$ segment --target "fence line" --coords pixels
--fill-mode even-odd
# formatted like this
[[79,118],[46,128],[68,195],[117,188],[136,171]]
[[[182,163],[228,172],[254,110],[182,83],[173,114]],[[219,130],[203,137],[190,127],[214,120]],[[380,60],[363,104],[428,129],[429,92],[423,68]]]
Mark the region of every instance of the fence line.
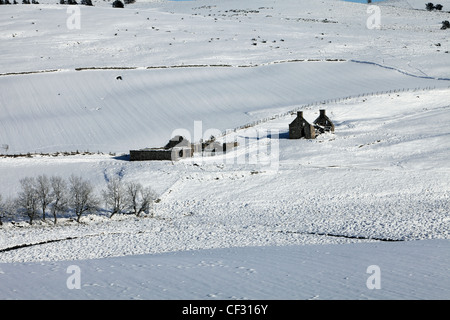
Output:
[[[299,106],[295,107],[295,108],[285,112],[276,114],[269,117],[264,118],[242,125],[231,130],[232,132],[236,132],[240,130],[246,129],[264,123],[287,116],[301,110],[305,109],[307,110],[312,108],[310,107],[326,104],[337,103],[348,100],[357,98],[373,96],[378,96],[388,94],[403,92],[408,92],[427,91],[436,89],[436,86],[430,86],[422,88],[420,87],[412,88],[392,89],[390,90],[373,92],[369,93],[365,93],[343,97],[330,99],[326,100],[317,101]],[[226,130],[222,132],[221,138],[226,135],[231,131],[230,130]],[[447,87],[450,89],[450,86]]]

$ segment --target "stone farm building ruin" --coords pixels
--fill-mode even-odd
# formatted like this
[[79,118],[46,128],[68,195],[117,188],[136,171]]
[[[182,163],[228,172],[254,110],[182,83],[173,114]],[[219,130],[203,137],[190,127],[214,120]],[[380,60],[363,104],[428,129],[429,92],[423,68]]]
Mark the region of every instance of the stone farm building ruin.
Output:
[[193,149],[190,142],[182,136],[174,136],[164,147],[160,148],[146,148],[138,150],[130,150],[130,161],[163,160],[176,161],[180,159],[187,158],[191,157],[193,153]]
[[[182,136],[174,136],[164,147],[158,148],[147,148],[136,150],[130,150],[130,161],[153,161],[158,160],[175,161],[188,158],[193,157],[194,153],[200,153],[204,156],[211,156],[223,154],[236,147],[239,143],[235,142],[228,142],[222,143],[211,139],[205,142],[192,143]],[[289,139],[298,139],[302,138],[309,139],[315,139],[317,135],[326,132],[334,132],[335,127],[333,123],[328,117],[325,110],[320,110],[320,115],[311,125],[303,116],[303,111],[298,111],[297,116],[289,125]]]
[[163,148],[147,148],[136,150],[130,150],[130,161],[148,161],[161,160],[178,161],[178,160],[192,157],[196,153],[201,153],[205,156],[212,156],[225,153],[237,146],[237,142],[230,142],[222,143],[212,140],[195,144],[190,143],[189,141],[182,136],[174,136]]
[[315,139],[318,134],[326,132],[334,132],[335,127],[333,123],[326,114],[326,110],[322,109],[318,118],[311,125],[303,116],[303,111],[298,111],[297,116],[289,125],[289,139],[298,139],[302,138],[309,139]]

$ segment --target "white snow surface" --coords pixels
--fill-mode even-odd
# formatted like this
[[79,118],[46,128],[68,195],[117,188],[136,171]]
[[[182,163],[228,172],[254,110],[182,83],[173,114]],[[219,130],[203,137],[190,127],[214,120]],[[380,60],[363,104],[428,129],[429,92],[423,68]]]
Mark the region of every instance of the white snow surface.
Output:
[[[227,300],[282,299],[288,300],[379,299],[446,299],[450,298],[448,270],[449,252],[448,240],[424,240],[402,243],[376,243],[331,245],[233,248],[178,252],[163,254],[131,256],[116,258],[17,264],[0,264],[0,277],[2,285],[0,295],[2,299],[149,299]],[[368,266],[378,265],[381,277],[380,289],[368,289],[367,282],[372,273],[367,273]],[[66,283],[74,265],[80,269],[81,289],[68,289]],[[261,301],[262,305],[268,303],[271,308],[271,302]]]
[[[450,161],[450,61],[448,31],[438,29],[448,13],[423,11],[421,3],[401,0],[381,2],[382,22],[380,30],[366,29],[367,5],[340,1],[196,1],[142,1],[118,10],[100,0],[94,7],[81,7],[81,28],[73,30],[66,27],[67,6],[49,4],[3,6],[0,15],[0,88],[0,152],[5,154],[91,151],[95,154],[62,156],[42,155],[13,158],[0,157],[0,193],[4,199],[17,197],[21,178],[43,174],[67,177],[74,173],[90,180],[99,194],[111,176],[153,187],[160,200],[154,207],[154,217],[125,215],[108,216],[108,212],[83,216],[79,224],[69,216],[61,217],[56,225],[40,219],[30,226],[24,217],[5,217],[0,228],[0,299],[449,299]],[[191,134],[190,139],[208,138],[211,132],[228,132],[220,138],[244,142],[226,156],[205,157],[199,156],[176,162],[129,162],[126,155],[130,150],[164,145],[178,128]],[[288,126],[299,109],[311,123],[318,115],[323,108],[336,125],[335,132],[320,135],[314,140],[288,140]],[[80,290],[69,290],[66,284],[68,266],[77,265],[82,273]],[[366,285],[368,266],[380,266],[381,289],[370,290]],[[202,133],[196,136],[193,121],[202,121]],[[250,128],[232,130],[251,122]]]
[[[1,101],[15,101],[3,106],[3,117],[0,131],[1,143],[9,146],[9,153],[73,151],[96,151],[121,153],[145,147],[157,147],[165,145],[175,129],[185,128],[193,132],[194,121],[201,120],[204,130],[214,128],[222,131],[313,102],[405,88],[449,87],[450,81],[418,78],[370,64],[350,62],[289,62],[251,68],[233,68],[217,67],[145,70],[95,71],[72,71],[47,74],[19,75],[0,77],[0,85],[9,88],[1,93]],[[115,80],[118,73],[123,80]]]

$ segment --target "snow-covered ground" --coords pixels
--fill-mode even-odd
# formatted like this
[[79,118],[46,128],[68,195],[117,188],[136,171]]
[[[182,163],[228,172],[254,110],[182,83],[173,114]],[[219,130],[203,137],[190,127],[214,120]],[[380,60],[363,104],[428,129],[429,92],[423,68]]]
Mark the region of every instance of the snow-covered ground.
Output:
[[112,8],[108,2],[94,0],[95,7],[77,6],[80,10],[78,15],[72,11],[73,7],[54,4],[55,0],[41,0],[52,4],[5,6],[0,13],[2,22],[2,56],[1,73],[92,67],[137,67],[202,64],[252,65],[290,59],[352,59],[370,61],[398,68],[419,75],[449,77],[449,40],[446,31],[440,30],[441,22],[449,19],[446,10],[450,11],[450,0],[439,1],[445,7],[443,12],[430,12],[411,9],[410,2],[416,7],[425,9],[425,3],[419,0],[407,1],[403,0],[380,2],[380,29],[367,29],[367,21],[374,14],[367,11],[367,4],[351,3],[339,0],[311,1],[296,1],[290,0],[275,4],[273,0],[248,1],[228,0],[221,1],[199,0],[193,1],[137,2],[122,9]]
[[[396,0],[381,3],[381,28],[372,30],[366,28],[367,5],[340,1],[205,1],[139,2],[117,10],[100,1],[93,7],[81,7],[81,29],[68,29],[66,6],[52,4],[3,6],[0,15],[1,56],[0,69],[0,146],[3,153],[87,151],[100,153],[85,155],[0,158],[1,196],[14,199],[20,189],[19,179],[43,174],[67,177],[74,173],[92,181],[98,194],[115,175],[153,187],[160,201],[154,205],[154,218],[117,215],[110,219],[105,212],[84,216],[80,224],[62,217],[56,225],[38,220],[32,227],[23,219],[6,219],[0,229],[0,298],[21,299],[355,299],[450,299],[450,284],[448,279],[450,214],[449,208],[450,154],[450,62],[448,30],[440,30],[440,22],[449,18],[446,12],[426,12],[418,2]],[[190,140],[209,137],[211,132],[229,132],[223,139],[239,140],[239,146],[224,157],[196,157],[176,162],[129,162],[125,155],[131,149],[164,145],[176,129],[191,133]],[[337,128],[312,140],[288,140],[288,126],[299,109],[310,123],[318,116],[319,109],[325,109]],[[81,270],[81,290],[69,290],[67,268],[73,264]],[[366,285],[368,267],[374,265],[380,268],[381,289],[370,289]],[[196,131],[195,121],[201,121],[200,137]],[[232,130],[250,123],[250,128]]]
[[[366,63],[325,61],[321,62],[288,62],[251,68],[238,68],[216,67],[147,70],[83,71],[58,72],[49,74],[17,75],[0,77],[0,86],[9,88],[0,93],[1,101],[15,101],[4,104],[0,144],[9,146],[8,153],[83,151],[124,153],[130,150],[146,147],[158,147],[166,144],[174,130],[182,128],[194,132],[194,121],[201,120],[204,132],[208,129],[226,130],[267,117],[294,109],[299,106],[321,101],[392,90],[450,86],[450,81],[418,78],[406,75],[397,71]],[[115,80],[119,74],[123,80]]]
[[[290,300],[359,299],[448,299],[450,295],[449,289],[448,264],[449,259],[448,240],[423,240],[403,243],[375,243],[307,246],[257,247],[233,248],[177,252],[167,254],[141,255],[114,258],[0,265],[0,277],[2,285],[0,297],[4,299],[163,299],[213,300],[283,299]],[[370,289],[374,272],[368,267],[379,266],[379,289]],[[79,271],[80,289],[68,289],[67,285],[76,287],[77,281],[71,278]],[[181,315],[182,307],[177,310],[165,310],[166,314]],[[260,301],[270,309],[276,307],[271,301]],[[154,303],[151,310],[163,310]]]

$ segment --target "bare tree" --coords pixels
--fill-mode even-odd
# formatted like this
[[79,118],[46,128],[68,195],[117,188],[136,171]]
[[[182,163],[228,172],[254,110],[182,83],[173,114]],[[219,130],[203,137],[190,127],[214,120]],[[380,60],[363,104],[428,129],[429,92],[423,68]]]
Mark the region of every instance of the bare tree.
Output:
[[29,217],[29,221],[30,225],[34,222],[33,221],[37,214],[38,208],[38,198],[37,193],[35,187],[35,182],[34,178],[27,177],[20,180],[21,187],[21,191],[19,192],[17,200],[17,204],[18,208],[22,211]]
[[111,208],[111,217],[117,213],[122,213],[126,206],[126,194],[124,186],[121,180],[117,177],[113,177],[108,181],[107,185],[106,190],[103,191],[103,197],[106,203],[106,206]]
[[133,182],[129,182],[126,186],[126,190],[128,199],[128,203],[129,207],[136,216],[140,216],[143,212],[148,214],[153,207],[153,203],[156,198],[156,193],[149,187],[145,188],[139,183]]
[[[141,195],[140,212],[143,212],[147,214],[153,209],[153,204],[156,199],[156,193],[150,187],[146,187],[148,188],[144,188],[141,192]],[[153,217],[153,211],[151,216]]]
[[70,193],[69,204],[74,211],[77,217],[77,222],[79,222],[82,215],[87,212],[91,212],[97,210],[98,206],[98,200],[95,196],[93,186],[89,181],[85,180],[78,176],[72,175],[69,179],[69,189]]
[[52,213],[54,218],[54,224],[58,223],[57,222],[57,217],[58,213],[61,213],[67,210],[68,203],[67,192],[67,185],[65,181],[61,177],[57,176],[50,177],[51,190],[51,194],[53,201],[51,208]]
[[2,199],[2,197],[0,194],[0,226],[1,226],[4,218],[10,216],[11,216],[17,211],[16,208],[16,201],[12,200],[10,199],[12,198]]
[[2,222],[2,218],[3,218],[5,214],[3,200],[2,201],[2,196],[0,193],[0,225],[1,227],[3,223]]
[[51,195],[51,187],[49,178],[45,175],[41,175],[36,178],[35,183],[35,188],[37,195],[38,201],[42,214],[43,220],[45,220],[45,216],[48,205],[53,201]]
[[142,185],[139,183],[133,182],[129,182],[126,186],[127,200],[129,208],[130,208],[135,215],[138,215],[139,208],[138,207],[138,197],[142,189]]

